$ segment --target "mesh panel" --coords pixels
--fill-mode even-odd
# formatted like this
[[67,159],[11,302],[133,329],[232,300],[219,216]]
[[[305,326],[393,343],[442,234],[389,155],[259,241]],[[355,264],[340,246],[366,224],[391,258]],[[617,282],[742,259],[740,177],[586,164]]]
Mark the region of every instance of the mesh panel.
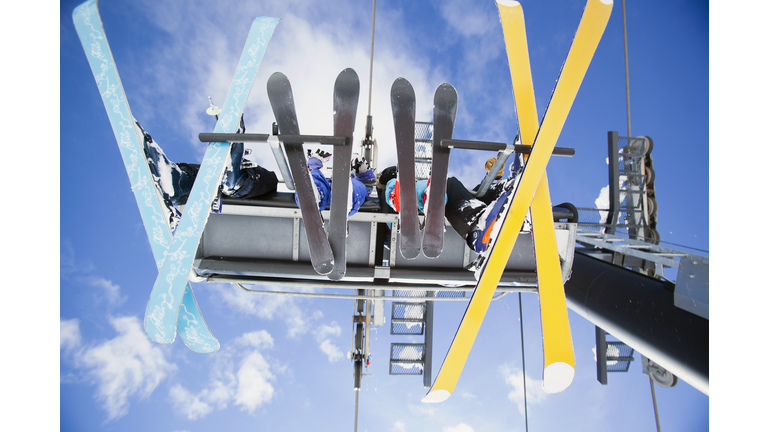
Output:
[[608,372],[627,372],[632,361],[629,359],[633,357],[634,349],[624,343],[618,342],[607,342],[606,359],[606,367]]
[[633,357],[634,349],[627,345],[623,343],[617,342],[607,342],[607,354],[608,358],[613,357]]
[[393,322],[391,329],[391,334],[396,335],[419,335],[423,334],[424,327],[422,322],[409,322],[405,323],[401,322]]
[[419,362],[423,361],[424,348],[424,344],[401,344],[393,343],[391,346],[391,360],[412,361]]
[[425,180],[429,178],[431,171],[431,164],[425,163],[416,163],[415,169],[415,176],[416,180]]
[[416,160],[415,167],[415,176],[417,180],[421,180],[428,179],[431,171],[432,149],[432,140],[433,124],[425,122],[416,122],[415,129],[415,156]]
[[397,297],[426,297],[427,295],[427,291],[425,290],[394,290],[394,296]]
[[400,344],[395,343],[391,344],[390,367],[390,374],[395,375],[421,375],[423,370],[424,344]]
[[393,311],[392,318],[395,319],[423,320],[426,310],[426,303],[392,303]]
[[465,297],[466,291],[439,291],[436,293],[436,297],[445,298],[458,298]]
[[423,365],[416,363],[390,363],[390,375],[421,375],[423,371]]
[[607,361],[606,368],[607,372],[627,372],[631,363],[630,361]]
[[432,139],[433,127],[433,123],[429,122],[415,122],[415,141],[431,141]]

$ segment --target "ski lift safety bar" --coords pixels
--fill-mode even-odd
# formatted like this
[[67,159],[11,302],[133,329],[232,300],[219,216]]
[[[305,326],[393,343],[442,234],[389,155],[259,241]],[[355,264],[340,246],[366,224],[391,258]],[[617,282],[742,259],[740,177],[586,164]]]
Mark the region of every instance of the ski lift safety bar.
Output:
[[[514,153],[530,154],[532,146],[526,145],[510,145],[503,143],[448,139],[443,139],[439,145],[443,148],[456,148],[480,150],[500,151],[509,150]],[[267,142],[270,136],[269,134],[251,134],[199,133],[199,140],[203,142]],[[291,144],[318,143],[324,145],[347,145],[345,136],[292,135],[276,135],[281,142]],[[556,147],[553,151],[553,156],[557,156],[572,157],[575,153],[575,148]]]
[[[507,150],[515,153],[530,154],[532,146],[528,145],[510,145],[503,143],[485,142],[465,140],[445,139],[439,144],[443,148],[456,148],[478,150],[503,151]],[[575,148],[555,147],[553,151],[553,156],[561,156],[570,157],[575,154]]]
[[[228,142],[232,143],[249,142],[268,142],[270,134],[249,134],[205,133],[200,133],[199,138],[201,142]],[[342,136],[295,135],[276,135],[279,140],[284,143],[291,144],[318,143],[324,145],[347,146],[346,137]]]

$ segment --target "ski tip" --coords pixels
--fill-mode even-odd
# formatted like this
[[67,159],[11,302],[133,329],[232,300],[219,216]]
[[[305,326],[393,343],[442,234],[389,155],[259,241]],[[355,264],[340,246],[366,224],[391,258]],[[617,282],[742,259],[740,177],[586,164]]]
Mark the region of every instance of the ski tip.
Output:
[[190,344],[184,341],[186,346],[191,350],[197,353],[204,354],[209,354],[217,352],[220,348],[220,343],[214,339],[215,345],[206,344],[204,345]]
[[167,332],[164,334],[148,330],[147,327],[147,323],[145,320],[145,332],[150,339],[151,340],[156,343],[165,345],[174,343],[175,339],[176,331],[172,332],[170,338]]
[[286,75],[281,72],[277,71],[272,74],[268,80],[268,86],[285,82],[288,82],[288,79]]
[[495,0],[498,5],[509,7],[517,7],[521,5],[518,1],[510,0]]
[[563,391],[569,387],[573,380],[575,375],[575,370],[574,366],[565,362],[554,362],[544,368],[543,379],[542,385],[543,389],[546,393],[558,393]]
[[449,111],[455,111],[457,106],[458,99],[458,95],[456,89],[449,83],[443,83],[438,86],[435,92],[434,97],[434,106],[446,105]]
[[333,280],[342,280],[345,275],[345,271],[338,272],[334,271],[332,271],[327,275],[328,279]]
[[437,390],[432,390],[424,396],[421,400],[421,402],[428,403],[439,403],[447,400],[452,393],[446,390],[439,389]]
[[327,275],[333,271],[334,265],[333,261],[329,261],[331,262],[325,262],[314,264],[313,265],[314,268],[317,273],[321,275]]
[[437,92],[449,92],[456,93],[455,87],[452,84],[445,82],[439,85],[436,91]]
[[419,256],[420,252],[420,248],[416,247],[411,247],[405,248],[401,247],[401,253],[404,258],[410,260],[416,259]]
[[358,75],[354,69],[350,67],[348,67],[341,71],[337,78],[337,81],[344,78],[345,79],[352,79],[357,82],[359,82],[359,78]]
[[424,254],[427,258],[434,259],[438,258],[440,255],[442,251],[442,247],[426,246],[422,246],[422,250]]
[[397,85],[398,86],[403,86],[408,85],[406,86],[412,87],[411,83],[405,78],[401,77],[398,77],[393,83],[393,87]]
[[404,93],[406,92],[411,95],[415,94],[411,83],[406,79],[402,77],[398,77],[393,83],[391,90],[391,95],[394,96],[398,93]]
[[266,16],[258,16],[253,20],[251,27],[251,31],[253,31],[255,26],[263,24],[275,26],[282,20],[282,18]]

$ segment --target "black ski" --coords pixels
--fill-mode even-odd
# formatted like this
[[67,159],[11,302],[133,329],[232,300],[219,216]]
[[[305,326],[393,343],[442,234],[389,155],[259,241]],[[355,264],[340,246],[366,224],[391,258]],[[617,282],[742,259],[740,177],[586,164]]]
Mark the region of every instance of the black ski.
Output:
[[[332,271],[334,264],[333,255],[324,229],[323,220],[314,195],[312,180],[310,176],[302,143],[296,143],[284,142],[285,150],[295,187],[303,220],[309,248],[311,262],[316,272],[325,275]],[[288,135],[300,135],[290,83],[286,76],[279,72],[275,72],[269,79],[267,85],[268,96],[281,134]]]
[[458,96],[454,87],[448,83],[442,83],[436,90],[434,98],[433,113],[434,130],[433,134],[431,179],[425,206],[425,227],[422,242],[422,250],[427,258],[437,258],[443,250],[445,208],[445,200],[448,168],[450,153],[449,148],[442,148],[440,144],[441,140],[452,138],[458,101]]
[[420,254],[421,246],[415,179],[415,94],[412,86],[405,78],[397,78],[394,82],[391,89],[391,102],[394,124],[397,149],[398,173],[400,205],[400,251],[405,259],[415,259]]
[[329,241],[334,260],[334,267],[327,277],[332,280],[339,280],[344,277],[346,270],[346,250],[348,205],[348,197],[350,181],[350,168],[353,145],[353,135],[359,98],[359,77],[353,69],[347,68],[339,74],[335,83],[333,107],[334,111],[334,136],[346,136],[346,145],[341,146],[335,145],[333,157],[334,161],[331,197],[329,231]]

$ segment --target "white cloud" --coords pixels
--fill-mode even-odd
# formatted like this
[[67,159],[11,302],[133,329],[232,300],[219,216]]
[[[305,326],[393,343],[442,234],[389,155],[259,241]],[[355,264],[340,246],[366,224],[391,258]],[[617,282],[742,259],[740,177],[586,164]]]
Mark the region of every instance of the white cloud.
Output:
[[[246,5],[226,1],[218,2],[216,8],[204,3],[184,4],[146,2],[141,6],[149,20],[163,30],[163,45],[142,54],[142,66],[130,59],[119,65],[125,76],[142,83],[129,96],[134,114],[159,142],[170,142],[181,137],[199,158],[206,148],[197,138],[197,134],[213,128],[214,120],[205,114],[209,95],[220,107],[225,99],[252,17],[263,15],[283,18],[273,35],[253,85],[245,112],[245,120],[249,132],[260,133],[269,132],[274,118],[266,92],[266,81],[276,70],[285,73],[291,82],[300,128],[306,134],[332,134],[332,92],[335,78],[346,67],[354,68],[361,80],[354,141],[357,145],[365,135],[365,122],[368,111],[368,85],[370,39],[359,36],[370,32],[370,20],[347,20],[343,26],[324,24],[323,15],[339,16],[340,11],[349,16],[368,16],[367,6],[354,1],[338,1],[331,3],[320,1],[289,2],[280,0]],[[389,43],[378,45],[375,51],[372,96],[372,113],[374,120],[374,136],[379,141],[379,166],[394,165],[396,160],[390,101],[390,86],[398,76],[405,77],[413,84],[417,98],[417,119],[429,121],[431,117],[433,91],[444,78],[431,73],[430,59],[408,48],[414,43],[408,37],[398,10],[381,11],[377,16],[376,37]],[[254,161],[272,170],[278,169],[270,150],[262,146],[254,146]],[[159,109],[158,98],[174,97],[178,102],[168,109]],[[234,7],[241,11],[236,18],[222,13]],[[141,67],[151,63],[151,68]]]
[[174,411],[190,420],[199,420],[215,410],[224,410],[231,401],[250,413],[272,400],[275,391],[272,382],[276,379],[272,370],[281,368],[272,361],[271,365],[261,351],[274,348],[274,339],[264,329],[243,334],[228,344],[224,344],[224,349],[212,355],[214,364],[211,370],[210,382],[207,387],[195,394],[180,384],[175,385],[169,392],[169,397],[173,404]]
[[259,352],[253,352],[244,359],[237,373],[238,385],[235,401],[235,405],[241,405],[241,410],[247,410],[250,414],[257,408],[266,403],[270,402],[274,393],[274,389],[269,382],[274,379],[274,375],[270,371],[270,366]]
[[102,403],[108,414],[108,421],[124,416],[128,411],[130,397],[137,395],[141,398],[149,396],[162,380],[177,369],[176,365],[166,361],[163,351],[148,339],[138,318],[133,317],[110,318],[110,323],[120,335],[92,348],[87,349],[78,358],[77,363],[89,369],[89,376],[98,386],[97,397]]
[[[279,319],[285,322],[288,329],[288,338],[296,338],[308,332],[314,327],[313,333],[321,351],[327,355],[330,362],[334,362],[342,358],[343,354],[338,346],[334,344],[331,338],[340,336],[342,331],[340,326],[334,321],[329,324],[316,324],[323,316],[322,312],[318,310],[310,313],[300,309],[297,298],[268,294],[250,293],[235,285],[223,284],[209,284],[218,294],[217,298],[222,299],[226,306],[243,313],[256,316],[262,319],[270,320]],[[253,344],[261,343],[258,335],[252,334],[242,335],[239,340],[240,344],[251,345],[255,348],[261,348]],[[254,289],[270,291],[278,290],[279,288],[264,286],[258,286]],[[269,338],[268,346],[264,348],[271,348],[274,342],[268,334],[264,332]],[[311,289],[302,289],[306,292],[311,292]]]
[[[609,196],[610,189],[609,185],[602,188],[598,197],[595,201],[595,208],[600,209],[610,209],[610,194]],[[608,211],[599,211],[600,219],[599,223],[606,223],[608,215]]]
[[339,325],[334,321],[330,325],[326,324],[321,324],[318,328],[316,336],[318,340],[322,340],[327,338],[329,336],[335,336],[337,337],[341,335],[341,329]]
[[408,404],[408,409],[413,413],[419,415],[434,416],[438,408],[434,405],[424,406],[426,405],[418,405]]
[[396,421],[392,429],[392,432],[407,432],[407,430],[404,422],[402,421]]
[[445,427],[441,430],[444,432],[474,432],[474,429],[470,426],[464,423],[459,423],[458,425],[451,427]]
[[274,340],[268,332],[264,330],[257,331],[246,333],[237,339],[237,343],[241,345],[250,346],[257,349],[269,349],[274,347]]
[[494,27],[488,24],[494,22],[494,18],[498,18],[478,7],[474,7],[478,4],[469,0],[444,0],[433,2],[439,10],[441,15],[449,24],[453,28],[466,37],[471,36],[480,36],[489,32]]
[[107,279],[100,276],[93,275],[95,268],[91,262],[79,260],[75,259],[75,253],[71,243],[68,239],[64,239],[61,243],[60,260],[60,274],[63,279],[72,281],[79,284],[88,285],[99,289],[93,296],[98,300],[106,300],[109,306],[117,306],[126,300],[126,297],[120,295],[120,286]]
[[319,344],[321,351],[327,355],[330,362],[334,362],[344,357],[339,347],[332,343],[330,336],[339,337],[341,334],[341,328],[334,320],[329,324],[322,324],[318,326],[315,332],[315,337]]
[[70,320],[60,320],[60,349],[64,349],[66,351],[79,347],[81,343],[81,335],[79,327],[79,319],[72,319]]
[[[321,312],[308,313],[300,309],[295,299],[291,297],[256,293],[249,293],[234,285],[226,284],[209,284],[217,293],[217,298],[222,299],[226,306],[240,312],[267,320],[280,319],[286,323],[288,330],[288,337],[295,338],[309,331],[311,323],[323,316]],[[256,289],[265,290],[273,290],[269,287],[259,286]]]
[[[524,415],[525,411],[525,396],[523,382],[523,374],[521,369],[513,368],[505,364],[500,368],[506,384],[512,387],[512,391],[508,395],[509,400],[516,404],[520,413]],[[541,403],[545,401],[547,396],[543,389],[543,384],[541,380],[537,380],[532,378],[526,374],[526,381],[525,390],[527,390],[527,401],[529,405]]]
[[338,347],[330,342],[330,340],[325,340],[320,344],[320,349],[327,355],[330,362],[334,362],[337,361],[343,357],[342,353]]
[[[225,409],[234,396],[236,385],[236,380],[227,380],[227,383],[213,379],[209,386],[198,393],[194,394],[178,383],[172,387],[169,392],[169,399],[171,400],[174,411],[190,420],[196,420],[204,417],[213,411],[214,409],[221,410]],[[233,373],[229,369],[228,374]]]
[[173,408],[176,412],[184,415],[190,420],[196,420],[203,417],[211,412],[213,409],[209,404],[205,402],[198,396],[192,394],[182,386],[177,384],[170,389],[169,396],[172,402]]
[[86,278],[90,285],[99,288],[103,290],[102,294],[107,301],[109,305],[114,306],[118,305],[125,301],[126,297],[120,297],[120,286],[113,283],[109,280],[96,276]]

